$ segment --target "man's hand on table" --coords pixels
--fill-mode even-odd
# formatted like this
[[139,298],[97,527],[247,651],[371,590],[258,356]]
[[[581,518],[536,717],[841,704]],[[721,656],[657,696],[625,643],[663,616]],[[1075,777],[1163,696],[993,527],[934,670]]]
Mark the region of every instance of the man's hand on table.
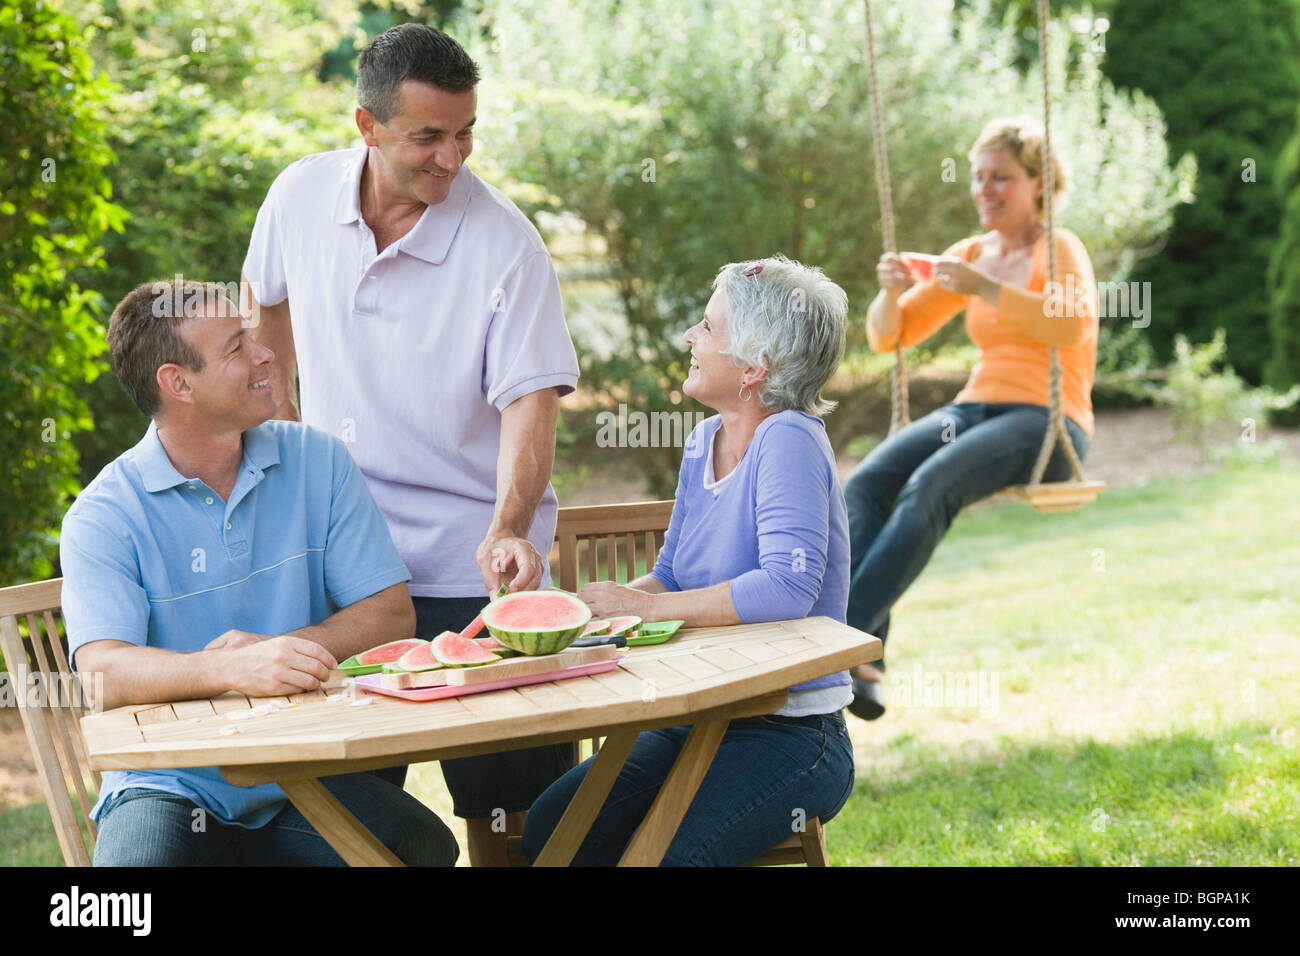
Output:
[[[546,560],[526,538],[506,534],[490,532],[476,550],[476,560],[482,575],[485,586],[489,594],[495,594],[504,579],[508,580],[510,591],[533,590],[540,586]],[[514,574],[510,577],[510,569],[514,569]]]
[[253,639],[247,643],[221,648],[226,651],[217,665],[220,669],[220,682],[231,690],[255,697],[283,696],[315,690],[329,678],[330,671],[337,667],[337,663],[329,651],[316,642],[289,634],[276,637],[263,637],[245,632],[231,631],[217,639],[219,641],[238,634],[233,640]]
[[243,647],[269,639],[270,635],[263,635],[235,629],[231,629],[205,645],[204,650],[216,650],[220,649],[231,650]]

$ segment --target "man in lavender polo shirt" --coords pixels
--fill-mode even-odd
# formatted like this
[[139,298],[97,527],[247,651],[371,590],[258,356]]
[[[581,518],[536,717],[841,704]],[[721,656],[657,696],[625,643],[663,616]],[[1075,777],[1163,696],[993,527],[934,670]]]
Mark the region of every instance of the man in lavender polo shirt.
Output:
[[[513,204],[463,165],[473,146],[478,68],[455,41],[431,27],[410,23],[385,31],[359,56],[357,121],[365,146],[305,157],[289,166],[274,182],[257,218],[244,266],[257,340],[274,349],[277,416],[313,423],[343,439],[359,465],[411,575],[421,637],[464,627],[503,580],[517,590],[549,585],[545,558],[552,541],[558,504],[550,485],[559,397],[576,387],[578,368],[561,307],[558,282],[542,238]],[[521,829],[524,810],[573,762],[573,747],[566,745],[442,762],[457,815],[467,818],[472,863],[505,863],[505,836]]]

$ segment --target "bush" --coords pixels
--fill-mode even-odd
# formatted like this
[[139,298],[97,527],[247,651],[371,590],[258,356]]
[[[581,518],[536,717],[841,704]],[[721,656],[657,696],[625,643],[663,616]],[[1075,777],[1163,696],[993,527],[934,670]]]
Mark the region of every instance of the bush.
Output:
[[[613,348],[603,351],[580,342],[584,382],[605,409],[624,401],[645,412],[694,409],[678,392],[686,370],[682,333],[699,317],[721,264],[778,253],[821,267],[849,293],[853,317],[851,348],[865,341],[861,318],[875,289],[874,264],[880,253],[879,216],[872,174],[861,0],[756,7],[741,0],[652,0],[626,5],[586,0],[561,7],[506,0],[461,30],[482,67],[480,167],[496,165],[497,181],[531,213],[571,211],[586,224],[589,256],[609,264],[621,314]],[[944,0],[879,5],[878,48],[900,245],[935,252],[978,228],[967,185],[965,152],[984,123],[994,115],[1040,111],[1037,80],[1015,68],[1020,43],[1013,29],[989,26],[987,1],[954,16]],[[1121,277],[1139,252],[1167,227],[1173,205],[1190,198],[1192,166],[1168,167],[1161,114],[1145,96],[1115,93],[1082,38],[1060,25],[1054,32],[1054,89],[1064,90],[1053,125],[1058,149],[1070,155],[1079,188],[1060,222],[1080,234],[1101,278]],[[630,449],[659,494],[671,493],[681,449]],[[474,36],[484,22],[489,36]]]
[[1209,341],[1217,327],[1227,330],[1232,362],[1251,382],[1259,382],[1270,354],[1279,344],[1267,334],[1269,315],[1266,269],[1280,232],[1276,196],[1269,186],[1277,172],[1277,158],[1295,125],[1300,83],[1296,67],[1300,54],[1296,33],[1296,0],[1239,0],[1228,18],[1220,0],[1124,0],[1115,6],[1105,72],[1115,84],[1145,91],[1157,101],[1168,122],[1170,149],[1194,153],[1201,173],[1197,203],[1179,208],[1167,246],[1139,267],[1135,278],[1151,282],[1155,304],[1149,332],[1160,359],[1171,358],[1176,333],[1198,342]]
[[1300,384],[1283,394],[1266,387],[1250,388],[1225,361],[1227,351],[1225,331],[1219,328],[1210,342],[1194,346],[1182,335],[1175,337],[1175,359],[1168,369],[1165,383],[1152,391],[1155,400],[1172,408],[1177,434],[1195,439],[1208,453],[1221,456],[1235,444],[1255,445],[1257,429],[1267,423],[1271,414],[1293,408],[1300,399]]
[[0,270],[6,287],[0,297],[0,347],[5,373],[0,379],[0,403],[5,421],[0,457],[6,465],[0,476],[0,585],[50,576],[56,545],[55,533],[67,501],[78,490],[76,450],[71,439],[91,426],[89,413],[76,388],[99,373],[95,357],[104,350],[98,295],[69,277],[91,275],[104,264],[99,239],[108,229],[121,229],[124,211],[109,201],[111,187],[103,172],[112,159],[100,110],[111,90],[103,77],[97,75],[79,27],[71,17],[38,0],[14,0],[0,7],[0,124],[7,133],[0,140]]
[[[78,11],[92,25],[93,53],[119,87],[101,108],[112,129],[110,144],[118,158],[109,173],[115,195],[131,215],[127,229],[104,243],[109,267],[92,279],[111,307],[138,283],[179,275],[220,282],[237,281],[257,210],[276,175],[289,163],[309,153],[349,145],[356,134],[351,121],[352,91],[346,80],[323,84],[315,80],[322,54],[356,24],[356,7],[342,0],[305,4],[259,0],[230,0],[219,7],[194,1],[141,0],[130,4],[82,2]],[[111,372],[82,387],[82,395],[94,411],[95,429],[80,436],[83,484],[141,437],[147,425]]]
[[[1270,306],[1269,326],[1272,349],[1265,375],[1266,383],[1275,388],[1284,389],[1300,382],[1300,117],[1298,115],[1295,132],[1280,159],[1281,233],[1274,250],[1269,272]],[[1293,424],[1297,423],[1293,414],[1288,420]]]

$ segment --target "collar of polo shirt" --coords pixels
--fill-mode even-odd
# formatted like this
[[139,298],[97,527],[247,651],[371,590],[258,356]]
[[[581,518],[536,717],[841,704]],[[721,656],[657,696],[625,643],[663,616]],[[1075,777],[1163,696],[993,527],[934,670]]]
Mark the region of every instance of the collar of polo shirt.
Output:
[[[397,250],[436,265],[441,264],[445,259],[472,197],[476,178],[468,166],[464,164],[452,181],[447,198],[443,202],[427,207],[414,227],[396,243]],[[360,182],[369,151],[363,148],[359,152],[358,160],[350,166],[340,184],[334,207],[334,220],[342,225],[361,221],[360,196]]]
[[[178,472],[168,456],[158,436],[156,423],[151,422],[147,432],[135,449],[135,460],[145,490],[151,494],[191,481]],[[254,467],[262,471],[280,463],[279,451],[275,436],[256,428],[243,432],[243,444],[244,458]]]

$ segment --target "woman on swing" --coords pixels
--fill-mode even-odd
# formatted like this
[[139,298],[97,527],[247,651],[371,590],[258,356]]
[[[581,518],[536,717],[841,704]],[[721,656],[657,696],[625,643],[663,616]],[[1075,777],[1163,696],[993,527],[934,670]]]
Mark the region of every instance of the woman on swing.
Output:
[[[964,389],[950,403],[897,431],[873,450],[848,479],[845,489],[851,540],[851,575],[847,623],[886,640],[892,607],[919,574],[962,507],[1011,485],[1027,483],[1048,425],[1050,345],[1059,347],[1066,426],[1081,461],[1094,428],[1090,394],[1095,370],[1098,327],[1094,273],[1086,251],[1074,233],[1055,227],[1057,285],[1046,291],[1047,251],[1043,209],[1043,132],[1031,119],[996,119],[986,126],[968,155],[972,168],[971,192],[984,234],[954,243],[933,265],[933,276],[920,282],[897,255],[883,254],[877,268],[881,290],[868,309],[868,339],[874,351],[887,352],[922,342],[965,308],[967,332],[981,354]],[[854,673],[853,714],[870,721],[884,713],[881,679],[881,669],[865,664]],[[1070,478],[1069,460],[1057,444],[1042,480],[1058,481]],[[1060,159],[1054,156],[1054,210],[1067,184]]]

